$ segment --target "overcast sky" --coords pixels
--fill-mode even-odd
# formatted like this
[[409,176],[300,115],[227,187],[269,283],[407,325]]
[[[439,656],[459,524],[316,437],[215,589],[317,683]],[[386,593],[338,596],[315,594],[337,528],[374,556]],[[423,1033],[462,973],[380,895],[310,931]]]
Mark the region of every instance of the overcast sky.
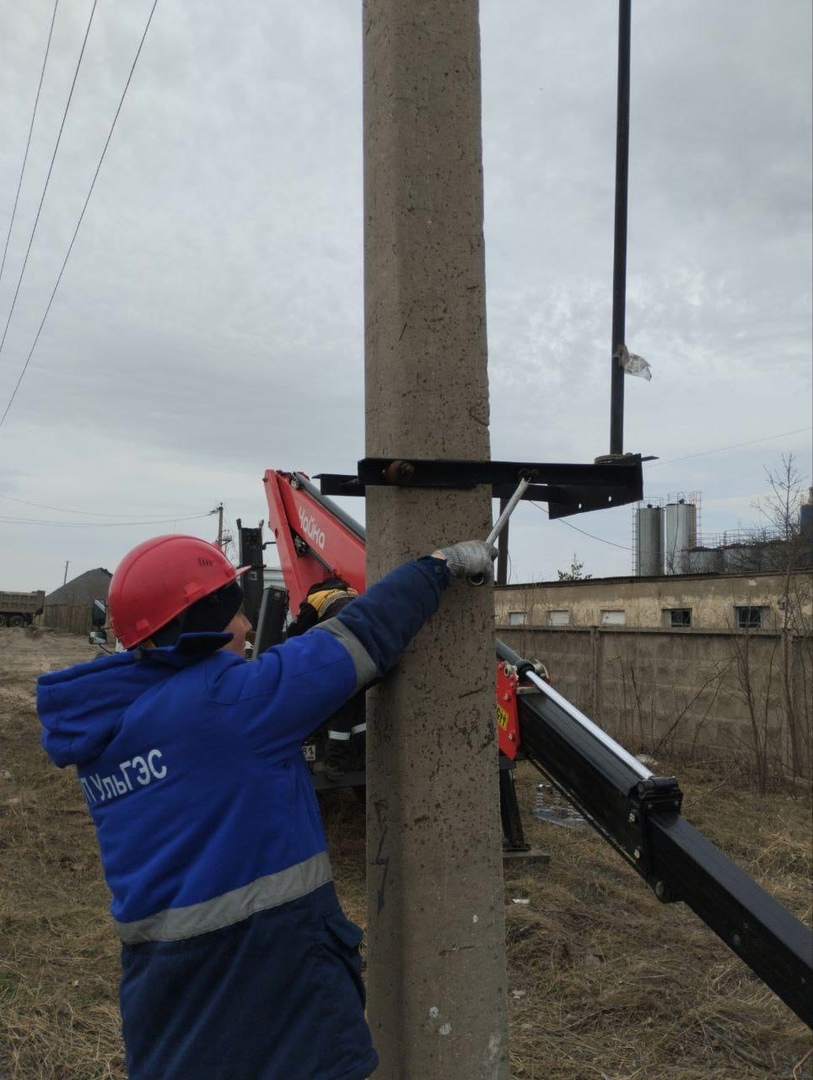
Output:
[[[0,357],[0,416],[30,362],[0,431],[0,589],[52,589],[89,568],[114,565],[133,544],[162,531],[190,531],[214,540],[217,518],[205,515],[223,501],[228,523],[265,517],[262,477],[265,468],[350,473],[364,453],[362,216],[361,7],[359,0],[159,1],[95,187],[39,343],[31,350],[106,142],[153,0],[100,1],[95,12],[54,167]],[[659,457],[645,471],[647,497],[700,493],[703,533],[722,533],[758,519],[752,503],[766,492],[765,473],[791,452],[809,484],[811,447],[811,4],[806,0],[651,0],[633,5],[627,345],[651,363],[653,381],[627,378],[625,450]],[[483,117],[492,457],[499,459],[587,462],[608,451],[615,132],[617,4],[609,0],[482,0]],[[0,335],[11,310],[93,2],[61,0],[0,289]],[[0,246],[6,243],[54,6],[53,0],[0,0]],[[632,510],[627,507],[550,523],[542,509],[522,505],[512,522],[512,580],[549,580],[576,555],[594,577],[630,573]]]

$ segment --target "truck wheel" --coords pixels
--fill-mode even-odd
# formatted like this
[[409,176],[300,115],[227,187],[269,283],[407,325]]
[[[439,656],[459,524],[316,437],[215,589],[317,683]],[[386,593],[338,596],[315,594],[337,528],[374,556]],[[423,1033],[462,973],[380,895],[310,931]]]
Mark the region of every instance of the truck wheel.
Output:
[[26,621],[23,615],[16,614],[9,617],[9,626],[16,628],[23,627]]
[[7,620],[5,614],[0,613],[0,628],[6,626],[7,624]]

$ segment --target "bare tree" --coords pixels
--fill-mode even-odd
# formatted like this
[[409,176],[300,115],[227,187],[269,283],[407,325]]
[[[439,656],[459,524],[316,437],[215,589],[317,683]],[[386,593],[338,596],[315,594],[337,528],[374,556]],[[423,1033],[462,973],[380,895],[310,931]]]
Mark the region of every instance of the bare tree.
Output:
[[778,642],[774,636],[766,658],[763,647],[762,664],[754,658],[755,646],[759,643],[755,638],[760,632],[748,626],[740,628],[732,626],[732,646],[735,680],[734,694],[741,699],[746,707],[751,733],[755,778],[758,792],[761,796],[767,792],[771,771],[771,728],[775,658]]
[[[776,623],[781,638],[780,677],[784,716],[790,748],[791,769],[794,776],[810,775],[811,766],[811,721],[805,705],[810,674],[807,669],[811,660],[811,601],[813,597],[813,577],[807,571],[813,570],[813,539],[802,523],[801,510],[805,496],[804,484],[792,454],[782,457],[782,469],[765,471],[770,493],[753,504],[766,522],[752,531],[749,544],[759,548],[761,568],[782,576]],[[753,692],[747,672],[749,657],[747,648],[737,657],[744,687],[750,700]]]
[[796,465],[794,455],[782,455],[782,468],[774,470],[764,470],[770,493],[756,500],[753,505],[765,521],[750,532],[749,541],[760,545],[763,549],[764,568],[788,574],[798,570],[813,569],[813,539],[802,523],[801,509],[805,501],[806,490],[803,478]]

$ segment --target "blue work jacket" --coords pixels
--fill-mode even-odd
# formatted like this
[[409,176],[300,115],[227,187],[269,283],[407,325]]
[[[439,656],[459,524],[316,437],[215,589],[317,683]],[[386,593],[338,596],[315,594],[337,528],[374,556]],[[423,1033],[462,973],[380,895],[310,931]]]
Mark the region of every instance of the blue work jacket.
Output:
[[328,621],[248,662],[222,649],[228,634],[186,634],[171,648],[133,650],[39,677],[38,700],[44,747],[57,766],[74,765],[96,829],[105,876],[112,894],[111,912],[122,943],[121,1009],[129,1080],[364,1080],[378,1065],[366,1022],[358,948],[363,932],[344,916],[335,893],[318,804],[300,743],[357,690],[386,672],[437,606],[450,577],[444,561],[429,557],[402,565]]

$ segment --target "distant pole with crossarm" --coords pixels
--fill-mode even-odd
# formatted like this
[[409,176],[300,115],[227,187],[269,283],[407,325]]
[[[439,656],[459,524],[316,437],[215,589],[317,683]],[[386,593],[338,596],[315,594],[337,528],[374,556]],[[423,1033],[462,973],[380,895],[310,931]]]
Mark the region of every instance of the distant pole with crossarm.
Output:
[[[381,1062],[376,1080],[508,1080],[504,907],[494,692],[493,590],[455,581],[447,592],[440,610],[382,685],[368,695],[368,1015]],[[486,460],[490,457],[486,334],[478,3],[474,0],[364,0],[365,331],[366,451],[367,457]],[[368,582],[372,582],[401,561],[459,540],[486,537],[491,527],[491,492],[486,484],[467,491],[369,486],[367,492]]]

